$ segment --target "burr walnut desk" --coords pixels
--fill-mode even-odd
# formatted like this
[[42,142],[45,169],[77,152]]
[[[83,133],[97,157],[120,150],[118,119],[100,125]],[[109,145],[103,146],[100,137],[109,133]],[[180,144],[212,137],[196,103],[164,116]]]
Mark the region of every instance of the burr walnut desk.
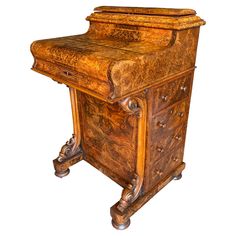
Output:
[[58,157],[54,160],[55,174],[60,177],[66,176],[69,172],[69,167],[82,160],[86,161],[109,177],[124,188],[119,201],[111,207],[112,225],[118,229],[123,229],[129,226],[131,216],[161,189],[173,179],[179,179],[184,168],[183,156],[193,77],[198,39],[199,29],[205,22],[197,16],[195,11],[190,9],[165,9],[153,8],[109,7],[97,7],[87,19],[90,23],[89,30],[84,34],[36,41],[32,43],[31,50],[35,60],[32,69],[51,78],[57,82],[65,84],[69,87],[72,109],[74,129],[72,138],[62,147]]

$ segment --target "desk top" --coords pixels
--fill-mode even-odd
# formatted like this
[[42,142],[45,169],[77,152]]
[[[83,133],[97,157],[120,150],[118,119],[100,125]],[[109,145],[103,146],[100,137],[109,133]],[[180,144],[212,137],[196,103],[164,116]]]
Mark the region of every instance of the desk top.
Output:
[[104,100],[112,103],[124,97],[142,90],[156,83],[160,83],[167,78],[194,68],[199,29],[205,22],[197,16],[195,11],[190,9],[137,8],[125,7],[96,7],[94,12],[86,19],[90,21],[89,31],[84,34],[36,41],[31,45],[31,50],[35,60],[33,69],[54,79]]

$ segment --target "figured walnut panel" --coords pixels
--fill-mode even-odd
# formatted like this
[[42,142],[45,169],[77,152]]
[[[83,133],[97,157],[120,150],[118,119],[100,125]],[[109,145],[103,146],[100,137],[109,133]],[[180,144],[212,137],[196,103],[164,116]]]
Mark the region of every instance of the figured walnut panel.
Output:
[[[163,82],[167,78],[171,76],[177,75],[177,73],[186,71],[194,68],[195,64],[196,51],[198,39],[199,30],[200,29],[196,28],[192,30],[187,30],[181,31],[177,33],[176,37],[173,38],[173,43],[169,46],[164,49],[156,51],[152,53],[146,53],[141,56],[137,56],[135,59],[121,60],[117,62],[112,66],[110,75],[114,85],[114,92],[112,98],[115,98],[132,92],[136,90],[142,89],[146,86],[149,86]],[[151,49],[153,47],[150,45]]]
[[191,87],[193,75],[193,71],[191,74],[183,76],[183,77],[170,82],[156,89],[154,89],[153,96],[154,101],[155,99],[155,103],[153,103],[153,114],[154,114],[171,105],[182,99],[183,99],[189,96],[191,91]]
[[[79,90],[88,93],[97,97],[97,90],[102,99],[111,102],[115,102],[122,98],[135,92],[140,91],[150,86],[162,83],[166,78],[171,77],[194,68],[197,44],[198,40],[199,28],[190,29],[181,31],[154,29],[136,26],[127,26],[123,24],[116,25],[107,23],[92,22],[89,30],[86,34],[36,41],[32,43],[31,48],[32,53],[35,59],[50,62],[56,66],[60,65],[66,69],[71,67],[71,73],[76,74],[82,78],[72,83],[65,76],[54,77],[55,80],[62,82]],[[33,65],[33,69],[41,73],[49,73],[37,63]],[[94,84],[93,88],[90,84]]]
[[85,154],[85,160],[92,164],[96,161],[95,167],[98,168],[100,164],[108,169],[113,173],[110,177],[114,179],[115,176],[129,183],[133,177],[133,173],[135,172],[136,158],[136,154],[137,146],[136,148],[137,130],[137,118],[129,114],[123,110],[121,108],[117,103],[112,105],[108,104],[88,95],[81,93],[79,97],[81,104],[82,130],[82,147]]
[[138,53],[143,53],[152,52],[157,49],[162,49],[160,48],[167,47],[172,42],[173,38],[173,32],[170,30],[157,29],[126,25],[124,24],[112,24],[95,22],[91,22],[87,35],[91,43],[95,43],[106,46],[123,50],[132,51]]

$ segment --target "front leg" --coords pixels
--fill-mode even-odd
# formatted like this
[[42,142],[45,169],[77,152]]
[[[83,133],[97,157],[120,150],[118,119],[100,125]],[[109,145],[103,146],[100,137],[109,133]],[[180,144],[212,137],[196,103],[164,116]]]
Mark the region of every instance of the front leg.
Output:
[[137,199],[140,194],[140,187],[142,184],[139,177],[135,173],[135,176],[127,187],[123,189],[122,193],[121,198],[115,205],[111,207],[112,224],[115,229],[121,230],[126,229],[130,224],[130,213],[126,210],[129,210],[129,206]]
[[62,178],[63,177],[69,174],[70,170],[68,168],[83,159],[83,153],[80,145],[81,141],[80,126],[79,116],[78,103],[77,93],[76,89],[72,88],[69,88],[70,92],[70,96],[72,109],[73,123],[74,133],[71,139],[65,143],[61,149],[59,155],[53,162],[55,170],[55,175]]
[[137,144],[136,171],[133,178],[131,182],[122,192],[121,199],[115,205],[111,207],[112,225],[117,229],[126,229],[130,224],[130,216],[132,215],[132,211],[129,210],[129,208],[134,201],[141,195],[141,191],[143,183],[144,175],[145,150],[146,146],[146,129],[147,111],[147,107],[145,93],[144,93],[139,96],[132,98],[127,98],[120,102],[121,107],[126,111],[132,115],[136,116],[138,120],[138,137]]
[[79,145],[77,148],[76,146],[75,135],[73,134],[72,138],[68,141],[66,143],[61,149],[61,150],[58,157],[54,160],[53,161],[54,166],[55,170],[55,174],[56,176],[61,178],[64,177],[69,174],[70,170],[69,171],[69,167],[75,164],[81,160],[82,160],[82,150]]

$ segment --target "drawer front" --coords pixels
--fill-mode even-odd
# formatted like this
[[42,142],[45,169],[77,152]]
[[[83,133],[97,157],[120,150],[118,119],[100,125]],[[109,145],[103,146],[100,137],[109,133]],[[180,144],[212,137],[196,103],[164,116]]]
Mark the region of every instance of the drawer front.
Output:
[[186,133],[189,108],[189,104],[190,100],[186,99],[160,112],[156,115],[152,117],[150,133],[149,134],[150,140],[149,149],[150,147],[149,158],[149,162],[150,166],[156,165],[155,163],[160,161],[164,158],[172,153],[177,149],[184,145]]
[[173,129],[186,122],[188,117],[189,107],[189,99],[187,99],[177,104],[162,111],[156,115],[152,117],[152,132],[153,136],[160,136],[164,133],[168,132]]
[[71,68],[46,61],[40,60],[41,59],[36,59],[33,69],[52,78],[54,80],[60,83],[64,83],[65,84],[76,88],[77,89],[87,93],[96,95],[100,97],[109,96],[110,92],[110,86],[107,82],[91,77],[88,76],[82,73],[76,71]]
[[155,186],[158,182],[159,181],[166,177],[168,174],[181,164],[183,159],[183,144],[182,146],[178,148],[172,152],[164,156],[159,160],[154,163],[151,167],[150,178],[150,187],[151,187]]
[[192,82],[192,77],[193,77],[192,73],[188,75],[175,80],[164,85],[158,88],[154,89],[153,96],[153,114],[155,114],[173,104],[185,98],[190,95]]
[[150,161],[151,165],[157,161],[161,159],[166,155],[171,152],[175,149],[183,144],[185,140],[187,124],[185,123],[174,129],[170,130],[166,132],[157,132],[157,134],[153,133],[152,140],[153,140],[152,144],[150,148]]

